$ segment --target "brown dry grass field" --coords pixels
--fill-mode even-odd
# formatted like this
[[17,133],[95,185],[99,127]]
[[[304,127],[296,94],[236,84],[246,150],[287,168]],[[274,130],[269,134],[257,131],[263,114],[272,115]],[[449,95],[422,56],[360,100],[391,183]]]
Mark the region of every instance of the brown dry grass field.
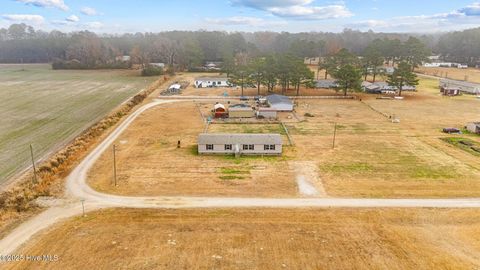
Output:
[[470,68],[466,69],[450,68],[430,68],[420,67],[415,70],[419,73],[439,77],[452,79],[457,80],[464,80],[476,83],[480,83],[480,69]]
[[[295,142],[295,147],[287,147],[283,157],[246,157],[238,159],[219,156],[198,156],[195,152],[197,135],[205,129],[196,104],[191,101],[160,106],[145,113],[118,139],[118,187],[113,187],[112,152],[105,153],[89,174],[89,182],[95,189],[105,192],[128,195],[156,195],[241,196],[289,197],[298,196],[295,167],[304,164],[314,164],[321,183],[315,183],[318,189],[325,189],[329,196],[356,197],[466,197],[480,196],[480,166],[478,157],[450,145],[439,139],[446,136],[440,132],[443,127],[461,127],[467,122],[476,120],[480,112],[479,101],[469,96],[450,98],[441,97],[435,88],[436,80],[422,79],[419,93],[405,93],[406,100],[378,100],[373,96],[361,95],[364,103],[352,100],[302,100],[297,102],[296,117],[282,116]],[[284,133],[279,124],[260,125],[215,123],[209,126],[209,132],[269,133]],[[401,123],[393,124],[384,116],[372,109],[400,118]],[[338,125],[336,148],[332,150],[332,139],[334,123]],[[204,114],[208,114],[213,102],[198,105]],[[474,140],[480,141],[480,136],[464,135]],[[182,148],[176,149],[177,140],[182,141]],[[303,117],[308,112],[315,117]]]
[[59,261],[47,263],[31,262],[12,263],[4,265],[4,269],[207,269],[420,269],[477,269],[480,265],[480,212],[476,210],[387,209],[383,210],[360,209],[301,209],[293,210],[271,209],[244,209],[148,210],[112,209],[88,214],[86,218],[79,217],[61,223],[37,236],[29,243],[18,251],[19,254],[32,255],[50,254],[59,256]]
[[[117,141],[118,149],[117,155],[118,183],[116,188],[112,188],[113,170],[113,155],[111,151],[105,153],[90,172],[89,177],[89,183],[97,190],[119,194],[132,195],[202,195],[275,196],[284,197],[294,195],[297,190],[290,173],[277,175],[277,171],[282,169],[286,164],[284,158],[269,157],[261,158],[254,157],[237,160],[233,158],[220,156],[197,156],[196,151],[196,140],[199,133],[203,132],[205,127],[197,106],[192,102],[183,102],[158,106],[139,117]],[[204,105],[201,109],[208,111],[214,104]],[[177,140],[181,141],[182,147],[177,149]]]

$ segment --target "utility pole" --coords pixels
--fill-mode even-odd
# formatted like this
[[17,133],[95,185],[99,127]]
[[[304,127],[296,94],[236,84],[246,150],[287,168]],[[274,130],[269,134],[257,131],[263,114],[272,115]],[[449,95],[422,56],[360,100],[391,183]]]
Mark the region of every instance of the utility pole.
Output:
[[116,146],[114,143],[113,148],[113,161],[114,177],[114,185],[117,186],[117,177],[116,160]]
[[33,148],[31,144],[30,145],[30,149],[32,164],[34,176],[34,183],[37,183],[37,178],[36,169],[34,157],[33,152]]
[[87,216],[85,214],[85,208],[84,204],[85,200],[83,199],[81,200],[82,206],[83,217]]
[[336,133],[337,131],[337,124],[335,121],[334,128],[333,141],[332,145],[332,149],[335,149]]

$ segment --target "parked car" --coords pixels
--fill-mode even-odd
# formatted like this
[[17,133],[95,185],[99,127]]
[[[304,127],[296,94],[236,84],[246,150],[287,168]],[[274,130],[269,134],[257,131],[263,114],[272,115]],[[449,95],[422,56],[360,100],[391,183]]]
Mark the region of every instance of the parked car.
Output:
[[240,99],[240,101],[248,101],[249,99],[249,98],[245,96],[241,96]]
[[444,133],[451,134],[462,134],[461,130],[460,130],[456,128],[444,128],[443,131]]

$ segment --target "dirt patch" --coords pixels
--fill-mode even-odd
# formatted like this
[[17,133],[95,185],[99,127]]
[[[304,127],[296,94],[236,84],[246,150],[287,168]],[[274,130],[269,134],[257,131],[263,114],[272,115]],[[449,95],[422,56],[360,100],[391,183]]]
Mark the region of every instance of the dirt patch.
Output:
[[313,197],[327,197],[322,181],[318,173],[318,169],[315,162],[309,161],[293,161],[289,162],[290,168],[294,171],[298,187],[299,192],[302,196]]

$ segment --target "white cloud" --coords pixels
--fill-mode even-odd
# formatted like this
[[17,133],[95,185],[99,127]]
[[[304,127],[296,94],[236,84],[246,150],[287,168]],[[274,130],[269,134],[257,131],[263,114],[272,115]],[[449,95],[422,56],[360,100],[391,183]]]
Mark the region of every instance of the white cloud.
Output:
[[344,18],[353,16],[352,12],[350,12],[344,3],[334,4],[322,6],[318,6],[312,5],[313,0],[233,0],[231,3],[236,6],[244,6],[268,12],[275,16],[294,19],[305,20],[320,20],[329,19]]
[[99,15],[98,11],[96,9],[89,7],[84,7],[82,8],[81,9],[81,13],[85,15],[92,16]]
[[205,20],[207,23],[221,25],[242,25],[258,27],[273,26],[285,25],[286,23],[287,22],[279,21],[268,21],[261,18],[252,17],[234,16],[235,17],[219,18],[206,18]]
[[299,6],[311,4],[314,0],[234,0],[231,2],[235,5],[241,6],[245,6],[260,9],[265,9],[275,7],[282,7]]
[[471,5],[460,9],[445,13],[440,13],[428,15],[410,16],[395,17],[385,20],[369,20],[356,22],[346,25],[346,27],[363,30],[387,31],[390,32],[396,31],[401,32],[421,32],[444,31],[459,30],[473,27],[477,27],[480,22],[480,3],[474,3]]
[[10,22],[23,22],[25,23],[38,25],[43,24],[45,20],[43,16],[38,15],[26,14],[3,14],[1,17],[5,20],[9,21]]
[[332,5],[328,6],[319,7],[315,6],[298,6],[282,7],[278,7],[270,8],[269,11],[273,14],[280,17],[289,17],[298,19],[317,20],[330,19],[351,17],[353,15],[345,6],[341,5]]
[[459,10],[457,11],[464,14],[467,16],[480,16],[480,2],[476,2],[466,7]]
[[64,2],[64,0],[16,0],[17,2],[21,2],[27,4],[33,5],[39,7],[50,7],[57,8],[64,11],[68,11],[70,9],[69,8]]
[[64,20],[71,22],[78,22],[80,21],[79,17],[75,15],[72,15],[68,17]]

